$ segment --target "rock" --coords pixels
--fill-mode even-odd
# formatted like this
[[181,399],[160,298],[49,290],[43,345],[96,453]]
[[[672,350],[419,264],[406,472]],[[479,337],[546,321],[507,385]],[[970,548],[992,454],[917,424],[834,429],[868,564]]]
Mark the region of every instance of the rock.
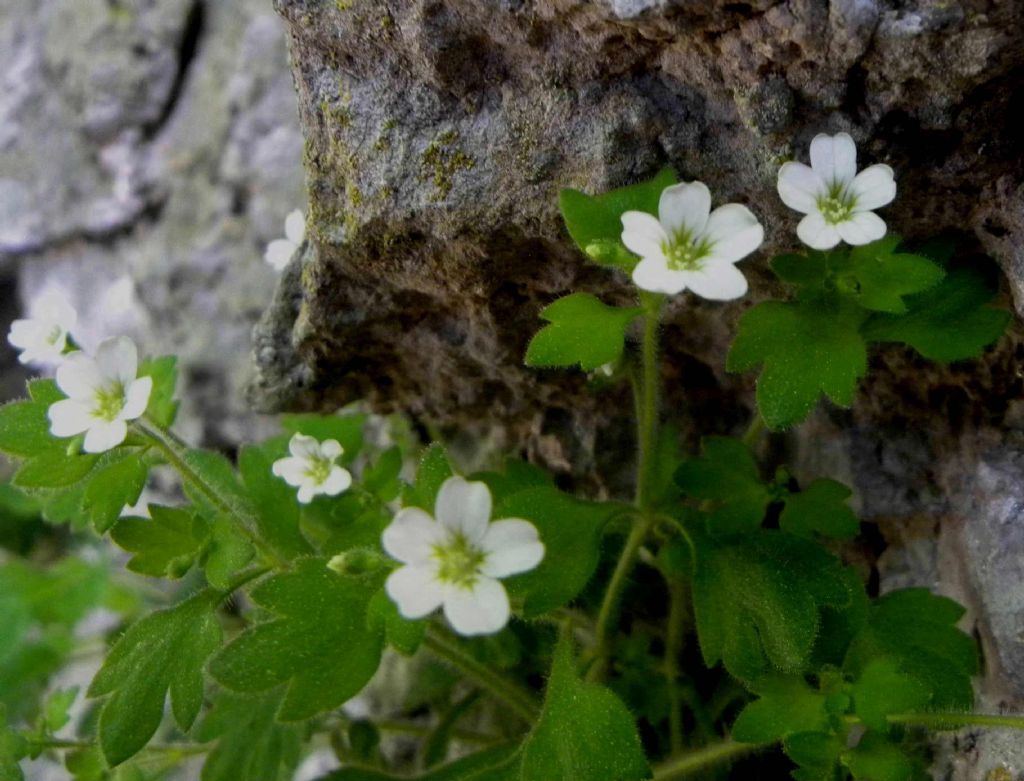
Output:
[[79,337],[87,347],[116,332],[133,335],[147,352],[180,355],[185,434],[211,444],[234,445],[266,429],[245,402],[244,387],[250,371],[251,329],[271,298],[278,277],[261,259],[266,242],[283,235],[284,215],[305,203],[301,163],[302,143],[281,20],[260,0],[127,2],[49,0],[28,4],[4,1],[0,13],[10,23],[0,34],[0,71],[15,88],[0,93],[0,264],[19,269],[22,296],[27,302],[51,286],[65,290],[82,314]]

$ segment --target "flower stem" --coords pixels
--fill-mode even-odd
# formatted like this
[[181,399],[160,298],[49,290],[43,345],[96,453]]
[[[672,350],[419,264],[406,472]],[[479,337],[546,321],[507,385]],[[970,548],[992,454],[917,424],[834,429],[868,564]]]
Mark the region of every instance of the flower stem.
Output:
[[890,723],[920,726],[936,730],[954,730],[969,726],[996,727],[1024,730],[1024,716],[1016,716],[1008,715],[943,712],[921,712],[891,715],[887,717]]
[[257,535],[254,522],[221,496],[186,460],[186,448],[180,440],[162,427],[147,418],[144,422],[136,421],[135,425],[137,430],[152,443],[165,459],[179,474],[183,480],[192,485],[215,507],[235,524],[241,533],[250,541],[266,562],[278,567],[284,567],[286,563]]
[[731,760],[766,747],[766,745],[737,743],[731,739],[668,759],[653,769],[653,781],[676,781],[703,770],[713,765]]
[[642,385],[637,405],[639,458],[638,462],[636,504],[639,511],[612,575],[599,611],[596,626],[596,643],[594,660],[587,674],[587,681],[601,681],[607,675],[611,650],[611,636],[618,613],[618,607],[630,573],[654,520],[651,510],[658,418],[658,392],[660,376],[658,358],[658,332],[663,296],[644,294],[643,301],[645,315],[642,354]]
[[436,656],[448,662],[496,698],[504,703],[527,723],[531,725],[536,722],[540,708],[533,695],[522,687],[466,653],[456,644],[434,630],[428,630],[423,641],[424,646]]
[[754,416],[742,438],[743,443],[752,449],[756,446],[767,429],[763,419],[759,412],[755,411]]

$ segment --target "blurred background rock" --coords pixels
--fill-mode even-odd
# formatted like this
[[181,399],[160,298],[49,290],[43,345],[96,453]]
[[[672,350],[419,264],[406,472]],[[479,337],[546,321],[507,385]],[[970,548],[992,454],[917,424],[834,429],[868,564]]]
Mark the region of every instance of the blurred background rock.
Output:
[[[249,412],[242,389],[250,372],[250,331],[270,299],[278,275],[261,258],[267,242],[282,235],[285,215],[305,202],[295,91],[288,66],[283,23],[266,0],[0,0],[0,281],[3,327],[43,291],[56,288],[67,295],[81,315],[77,337],[90,347],[106,334],[129,333],[146,353],[180,355],[184,434],[208,444],[231,445],[254,434],[259,419]],[[6,398],[20,393],[24,376],[6,342],[2,344],[2,393]]]

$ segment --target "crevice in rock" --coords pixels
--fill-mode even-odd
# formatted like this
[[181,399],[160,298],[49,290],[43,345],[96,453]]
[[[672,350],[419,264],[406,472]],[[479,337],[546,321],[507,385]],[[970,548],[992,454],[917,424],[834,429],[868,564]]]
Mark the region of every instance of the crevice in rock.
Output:
[[166,101],[158,117],[142,127],[144,140],[151,140],[167,122],[174,112],[183,92],[192,64],[196,58],[206,25],[206,0],[196,0],[190,8],[186,19],[178,49],[178,68]]

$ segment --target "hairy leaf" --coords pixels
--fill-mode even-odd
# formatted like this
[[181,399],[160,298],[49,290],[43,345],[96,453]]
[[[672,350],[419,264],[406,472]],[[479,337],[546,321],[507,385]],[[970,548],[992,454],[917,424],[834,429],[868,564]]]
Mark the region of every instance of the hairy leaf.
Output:
[[739,715],[733,727],[733,738],[741,742],[750,743],[771,743],[796,733],[824,730],[828,728],[828,717],[826,709],[826,695],[813,689],[799,676],[772,676],[759,681],[751,687],[760,699],[748,704]]
[[843,262],[838,270],[840,289],[843,289],[846,275],[851,279],[848,288],[853,298],[866,309],[899,314],[908,311],[903,297],[927,290],[938,284],[946,274],[942,267],[922,255],[897,252],[901,239],[893,234],[878,241],[851,248],[848,254],[842,253]]
[[153,378],[153,384],[146,412],[147,416],[164,428],[169,428],[173,423],[176,417],[179,404],[175,399],[177,375],[176,363],[178,359],[174,356],[145,359],[139,365],[138,376],[148,376]]
[[337,707],[359,692],[378,668],[383,645],[383,631],[379,623],[367,621],[368,602],[380,587],[379,580],[342,576],[328,569],[324,558],[297,559],[292,571],[278,574],[258,585],[251,593],[252,600],[275,616],[246,630],[218,653],[210,663],[210,672],[227,689],[239,692],[264,692],[282,684],[288,684],[278,716],[285,721],[297,721]]
[[209,535],[207,524],[186,509],[149,505],[150,519],[128,517],[120,519],[111,533],[114,542],[125,550],[134,554],[126,566],[131,571],[155,577],[180,578],[188,571],[201,551]]
[[888,730],[887,716],[915,710],[928,704],[931,694],[927,687],[916,679],[903,673],[893,659],[878,658],[868,664],[852,687],[854,711],[869,728],[879,731]]
[[563,639],[556,649],[552,670],[540,718],[524,745],[520,781],[550,781],[554,778],[578,781],[634,781],[651,777],[632,715],[611,691],[601,686],[581,682],[576,675],[568,641]]
[[784,500],[785,505],[779,519],[780,528],[788,532],[802,536],[809,536],[815,533],[838,539],[853,539],[859,531],[859,520],[847,503],[852,493],[850,489],[838,482],[827,479],[818,479],[801,492],[789,494]]
[[729,371],[744,371],[764,364],[757,382],[758,407],[767,425],[774,430],[786,428],[802,420],[813,409],[822,393],[839,406],[848,406],[852,403],[858,381],[865,374],[867,366],[866,344],[858,331],[863,314],[851,308],[840,309],[816,303],[784,303],[769,301],[753,307],[742,316],[737,336],[728,355],[727,366]]
[[607,306],[594,296],[584,293],[575,293],[557,300],[541,311],[541,317],[551,323],[538,332],[530,342],[526,355],[526,365],[533,367],[566,367],[576,365],[589,371],[619,360],[624,348],[625,330],[632,321],[643,312],[639,307],[623,308]]
[[453,471],[446,452],[443,446],[437,443],[433,443],[424,451],[419,464],[414,485],[407,487],[403,493],[402,506],[414,506],[422,509],[433,515],[436,498],[441,486],[446,479],[452,476]]
[[684,462],[676,472],[675,479],[685,495],[714,503],[710,513],[709,527],[714,533],[727,534],[750,531],[760,528],[766,509],[772,498],[771,493],[758,474],[758,468],[750,449],[740,440],[723,437],[706,437],[702,442],[702,457]]
[[912,781],[915,776],[915,761],[897,745],[889,741],[884,735],[868,732],[856,747],[842,754],[841,761],[850,771],[855,781]]
[[203,667],[208,657],[221,645],[221,630],[214,611],[222,595],[215,591],[205,590],[174,607],[154,612],[132,625],[111,650],[89,689],[89,697],[106,697],[99,719],[99,742],[106,760],[113,766],[127,760],[143,748],[154,734],[163,717],[165,697],[170,693],[172,713],[179,727],[188,731],[199,712],[203,696]]
[[299,759],[302,742],[302,731],[298,726],[276,722],[275,715],[280,704],[281,692],[277,691],[254,697],[222,692],[197,729],[195,737],[198,742],[218,741],[208,755],[202,769],[201,781],[283,781],[290,778]]
[[239,472],[253,502],[259,535],[280,555],[287,559],[312,552],[312,548],[299,529],[300,513],[294,488],[273,474],[272,467],[274,461],[287,455],[287,446],[284,440],[273,440],[260,446],[246,446],[241,449],[238,460]]
[[850,603],[849,585],[840,561],[816,543],[781,532],[761,530],[727,541],[699,537],[693,599],[701,650],[708,667],[722,660],[728,671],[741,680],[754,681],[774,669],[789,674],[803,673],[808,664],[820,623],[820,611],[823,606],[842,607]]

